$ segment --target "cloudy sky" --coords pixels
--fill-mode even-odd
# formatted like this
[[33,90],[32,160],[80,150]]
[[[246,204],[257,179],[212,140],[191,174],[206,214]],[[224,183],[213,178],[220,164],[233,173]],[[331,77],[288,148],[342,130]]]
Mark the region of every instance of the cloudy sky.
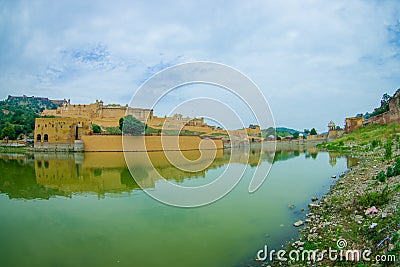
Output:
[[285,126],[301,129],[315,127],[320,131],[326,131],[326,124],[331,120],[342,126],[345,117],[372,110],[385,92],[392,94],[400,85],[400,1],[171,1],[62,1],[0,1],[0,98],[4,99],[10,94],[44,96],[55,99],[70,98],[72,103],[89,103],[101,98],[106,103],[128,103],[138,86],[156,72],[178,63],[190,61],[214,61],[229,65],[243,72],[257,84],[267,98],[278,126]]

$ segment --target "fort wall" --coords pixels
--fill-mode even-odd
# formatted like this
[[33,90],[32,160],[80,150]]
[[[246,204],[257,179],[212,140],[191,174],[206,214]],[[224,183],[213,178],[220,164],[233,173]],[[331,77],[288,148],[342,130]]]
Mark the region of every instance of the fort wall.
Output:
[[82,137],[82,141],[84,142],[84,151],[123,151],[123,147],[122,142],[123,142],[128,151],[151,151],[174,150],[198,150],[200,146],[203,149],[223,149],[223,144],[221,139],[203,139],[198,136],[125,136],[123,137],[119,135],[87,135]]

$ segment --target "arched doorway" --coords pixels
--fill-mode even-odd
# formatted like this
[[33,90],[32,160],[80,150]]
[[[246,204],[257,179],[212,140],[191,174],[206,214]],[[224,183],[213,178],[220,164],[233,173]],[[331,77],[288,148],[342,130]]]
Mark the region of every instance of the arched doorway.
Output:
[[48,135],[46,133],[44,136],[44,142],[48,142]]
[[41,134],[38,134],[36,140],[37,142],[41,142]]

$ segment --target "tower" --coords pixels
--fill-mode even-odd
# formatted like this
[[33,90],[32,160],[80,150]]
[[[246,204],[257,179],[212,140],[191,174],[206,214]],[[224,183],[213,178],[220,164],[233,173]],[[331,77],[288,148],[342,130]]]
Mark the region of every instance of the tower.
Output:
[[336,126],[334,122],[331,120],[328,125],[329,132],[330,131],[334,131]]

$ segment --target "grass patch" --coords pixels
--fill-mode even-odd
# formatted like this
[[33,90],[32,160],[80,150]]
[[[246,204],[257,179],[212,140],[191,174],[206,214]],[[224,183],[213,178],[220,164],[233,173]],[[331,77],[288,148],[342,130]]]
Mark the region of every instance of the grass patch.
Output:
[[389,191],[387,186],[381,191],[383,192],[374,192],[368,193],[360,197],[359,202],[360,205],[366,208],[368,207],[375,206],[381,206],[387,204],[389,201]]
[[387,156],[390,157],[390,149],[388,144],[392,144],[392,139],[400,140],[398,133],[400,133],[400,123],[393,123],[389,124],[374,124],[365,126],[355,130],[354,131],[328,143],[323,143],[318,146],[329,150],[345,150],[354,149],[347,144],[355,142],[362,145],[367,150],[373,150],[377,148],[382,147],[382,144],[385,143],[388,151]]
[[25,153],[26,151],[26,147],[12,147],[0,146],[0,153]]

